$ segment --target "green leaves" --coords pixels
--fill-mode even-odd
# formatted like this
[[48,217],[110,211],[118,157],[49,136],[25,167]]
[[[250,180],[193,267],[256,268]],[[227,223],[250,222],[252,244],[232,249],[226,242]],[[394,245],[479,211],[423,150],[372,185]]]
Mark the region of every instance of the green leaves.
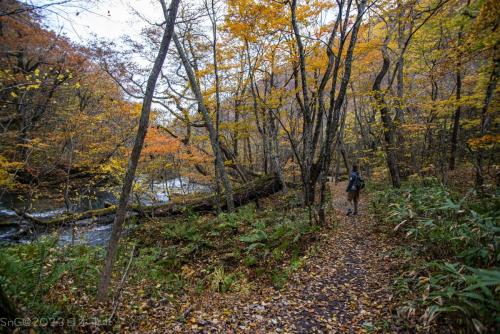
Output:
[[[0,282],[17,304],[28,308],[39,316],[56,316],[64,306],[48,303],[47,300],[55,291],[64,296],[63,301],[71,304],[75,303],[72,297],[76,292],[81,297],[91,293],[96,285],[99,261],[95,261],[101,256],[102,249],[93,247],[77,246],[62,248],[56,246],[57,238],[43,238],[35,243],[4,247],[0,259]],[[71,286],[60,284],[64,281],[72,282]]]
[[249,234],[240,237],[240,241],[247,243],[252,243],[264,241],[268,239],[268,236],[266,232],[262,230],[258,229],[257,229],[255,230],[254,230]]
[[497,195],[487,199],[475,197],[474,193],[470,192],[463,196],[451,194],[449,190],[437,182],[427,182],[420,184],[409,184],[400,189],[388,189],[375,193],[372,202],[372,207],[376,213],[380,215],[380,219],[391,227],[391,233],[401,233],[414,242],[409,246],[424,263],[420,265],[411,265],[409,271],[425,275],[416,280],[415,275],[403,275],[399,283],[400,291],[407,299],[406,308],[416,307],[424,326],[430,326],[441,318],[452,319],[451,322],[465,326],[471,331],[485,332],[495,324],[500,308],[500,273],[498,265],[500,258],[500,227],[498,223],[498,210],[494,204],[498,201]]
[[423,305],[427,305],[426,311],[423,318],[429,323],[433,321],[440,313],[461,313],[472,324],[475,318],[473,326],[477,328],[480,319],[482,320],[481,324],[491,324],[495,321],[494,318],[500,308],[499,298],[500,276],[500,272],[497,268],[489,270],[469,267],[457,263],[453,264],[445,262],[434,262],[429,264],[429,268],[434,272],[429,278],[428,283],[425,284],[425,289],[429,290],[428,298],[422,300]]

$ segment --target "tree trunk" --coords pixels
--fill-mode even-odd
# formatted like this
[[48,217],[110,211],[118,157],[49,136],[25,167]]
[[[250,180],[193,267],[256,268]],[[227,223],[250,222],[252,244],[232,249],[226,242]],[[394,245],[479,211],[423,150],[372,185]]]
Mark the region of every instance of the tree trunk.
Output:
[[176,15],[180,0],[172,0],[168,13],[162,0],[162,4],[167,20],[157,57],[156,58],[151,72],[148,79],[146,90],[143,102],[139,124],[133,148],[128,164],[117,210],[110,239],[106,253],[105,265],[101,274],[98,290],[98,299],[102,300],[106,299],[108,289],[111,279],[113,267],[116,256],[118,244],[126,215],[128,201],[135,175],[135,174],[149,123],[149,117],[153,98],[157,80],[161,70],[168,51],[174,28]]
[[238,138],[239,134],[238,131],[239,115],[240,117],[239,108],[239,103],[235,103],[235,121],[234,119],[235,124],[233,132],[233,150],[235,158],[238,158],[239,153],[238,146]]
[[384,94],[381,90],[382,81],[389,70],[390,62],[387,52],[387,48],[388,38],[382,47],[383,61],[382,67],[375,80],[372,89],[374,96],[376,107],[380,113],[383,126],[386,155],[386,160],[390,175],[393,187],[399,188],[401,184],[400,178],[399,167],[395,150],[395,134],[394,127],[388,106],[385,100]]
[[[279,117],[279,109],[282,104],[280,99],[279,107],[274,110],[270,107],[268,107],[268,111],[270,136],[269,146],[270,150],[270,156],[271,164],[273,172],[278,178],[283,188],[283,192],[287,191],[286,185],[280,162],[280,154],[278,136],[278,129],[276,123],[276,118]],[[272,72],[270,78],[270,94],[272,91],[275,87],[274,78],[274,58],[272,64]]]
[[462,84],[461,73],[458,68],[456,75],[456,100],[457,106],[453,118],[453,125],[451,139],[450,138],[451,144],[450,151],[449,170],[454,170],[455,168],[457,147],[458,145],[458,136],[460,124],[461,110],[460,100],[461,96],[461,82]]
[[[341,109],[345,102],[345,98],[351,73],[354,49],[357,41],[357,37],[362,18],[365,12],[367,0],[362,0],[357,3],[357,11],[356,20],[351,30],[351,36],[344,62],[343,74],[341,80],[337,96],[335,96],[337,69],[334,72],[334,81],[330,95],[330,107],[327,115],[326,132],[323,144],[320,150],[320,156],[316,165],[320,172],[312,175],[319,175],[320,179],[320,197],[319,212],[320,224],[324,224],[326,215],[326,179],[325,174],[330,168],[332,151],[332,147],[339,123]],[[349,16],[351,2],[347,4],[346,17],[346,21]],[[340,47],[339,54],[342,55],[342,50]],[[345,34],[344,31],[341,36]],[[345,30],[345,22],[344,27]]]
[[[455,168],[457,147],[458,145],[458,137],[460,125],[461,109],[460,101],[461,97],[462,76],[461,71],[461,56],[459,53],[458,57],[458,61],[456,73],[456,100],[457,106],[453,118],[453,125],[451,138],[450,140],[451,144],[450,151],[449,170],[454,170]],[[458,41],[460,45],[461,43],[462,32],[460,31],[458,35]]]
[[[487,134],[491,118],[488,112],[490,106],[493,99],[497,84],[500,73],[500,54],[498,51],[498,47],[499,43],[497,42],[493,49],[493,60],[492,69],[486,90],[485,98],[481,112],[480,137],[483,137]],[[483,148],[479,147],[476,160],[476,187],[482,187],[484,183],[483,164],[484,152]]]
[[213,152],[215,156],[215,165],[219,176],[222,180],[225,192],[226,204],[230,212],[234,210],[233,192],[232,187],[224,167],[224,164],[218,139],[217,138],[217,134],[208,110],[204,102],[203,96],[195,75],[181,44],[176,35],[174,33],[173,37],[175,45],[189,80],[190,86],[197,101],[199,109],[202,114],[208,131]]
[[[290,2],[291,12],[291,22],[295,38],[296,45],[299,58],[300,83],[302,94],[302,103],[300,103],[299,93],[297,92],[298,101],[302,111],[303,117],[302,146],[302,168],[301,172],[304,195],[304,203],[307,207],[314,203],[314,185],[311,179],[311,172],[313,160],[312,136],[313,124],[312,125],[313,119],[311,112],[308,89],[306,65],[305,50],[302,42],[302,38],[297,21],[296,12],[297,0],[293,0]],[[298,73],[294,71],[295,86],[298,87]]]
[[[235,206],[240,206],[260,198],[266,197],[283,189],[280,180],[275,176],[266,176],[254,180],[234,189],[233,198]],[[175,200],[169,203],[145,210],[148,214],[150,213],[157,217],[182,214],[187,211],[192,212],[210,212],[215,210],[217,205],[215,195],[208,195],[208,196],[188,198],[177,202]],[[227,209],[227,205],[221,205],[221,209]]]
[[[157,217],[171,215],[176,215],[185,213],[188,208],[190,211],[205,212],[217,210],[217,195],[203,195],[191,195],[178,197],[171,200],[167,203],[147,206],[135,205],[127,205],[127,215],[135,215],[139,218],[149,216],[153,216]],[[256,199],[271,195],[283,189],[282,184],[278,177],[274,175],[267,175],[262,177],[254,179],[234,189],[233,194],[233,198],[236,206],[242,205]],[[112,222],[113,218],[117,211],[117,207],[114,206],[106,208],[91,210],[84,212],[59,216],[49,220],[43,220],[24,214],[23,217],[29,220],[34,224],[40,225],[49,228],[55,228],[70,224],[80,220],[92,218],[94,224],[102,224]],[[220,209],[227,209],[227,205],[221,202]]]

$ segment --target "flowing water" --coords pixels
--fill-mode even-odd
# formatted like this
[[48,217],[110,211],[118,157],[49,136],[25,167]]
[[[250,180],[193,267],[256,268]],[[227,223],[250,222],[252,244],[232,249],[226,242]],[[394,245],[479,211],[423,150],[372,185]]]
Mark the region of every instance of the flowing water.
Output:
[[[0,244],[31,242],[44,235],[56,235],[60,245],[73,244],[85,244],[93,246],[106,244],[110,237],[112,226],[108,219],[106,223],[99,223],[99,219],[95,220],[91,218],[74,222],[69,225],[56,228],[35,226],[28,221],[17,215],[16,211],[25,211],[31,216],[43,220],[49,220],[64,213],[73,212],[81,212],[93,209],[103,208],[118,202],[119,188],[101,189],[88,189],[81,194],[76,195],[67,203],[48,198],[41,198],[34,200],[26,210],[26,202],[17,198],[3,198],[0,204]],[[130,201],[143,205],[162,204],[168,202],[171,194],[185,194],[212,191],[209,186],[191,182],[186,178],[181,177],[164,181],[153,181],[147,182],[143,179],[137,178],[142,190],[131,195]]]

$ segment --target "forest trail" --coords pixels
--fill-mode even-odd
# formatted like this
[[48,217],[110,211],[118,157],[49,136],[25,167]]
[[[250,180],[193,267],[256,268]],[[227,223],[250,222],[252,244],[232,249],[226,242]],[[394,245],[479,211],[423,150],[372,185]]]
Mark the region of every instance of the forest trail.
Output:
[[242,333],[359,333],[384,330],[390,330],[391,300],[390,288],[393,282],[391,277],[392,267],[388,253],[391,247],[389,241],[384,239],[379,233],[373,233],[372,228],[373,221],[368,213],[367,194],[362,194],[360,208],[361,214],[356,217],[345,216],[346,204],[345,182],[331,186],[334,207],[336,214],[331,218],[337,220],[336,227],[323,234],[318,244],[320,248],[309,256],[303,267],[291,275],[285,286],[279,291],[272,288],[263,289],[260,295],[254,294],[247,299],[225,295],[212,295],[208,300],[198,300],[183,323],[172,323],[169,329],[179,332],[203,333],[207,332]]

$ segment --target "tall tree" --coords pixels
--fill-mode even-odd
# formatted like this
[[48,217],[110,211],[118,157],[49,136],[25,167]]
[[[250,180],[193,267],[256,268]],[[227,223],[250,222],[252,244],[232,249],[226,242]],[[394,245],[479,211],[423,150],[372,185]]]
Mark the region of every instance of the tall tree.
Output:
[[227,207],[229,211],[234,211],[234,205],[232,186],[224,167],[224,163],[216,129],[214,125],[208,109],[204,100],[200,87],[188,58],[181,43],[176,35],[174,35],[174,42],[179,55],[188,78],[191,89],[197,101],[199,111],[202,113],[209,136],[212,149],[215,156],[215,163],[217,171],[217,175],[221,178],[224,187]]
[[[330,167],[333,143],[340,123],[340,116],[350,78],[354,51],[362,18],[365,13],[367,1],[357,1],[356,16],[355,21],[351,25],[349,19],[351,14],[353,1],[349,0],[339,2],[336,20],[325,48],[328,62],[317,89],[314,95],[318,98],[311,99],[309,95],[310,88],[306,64],[307,58],[297,17],[297,0],[292,0],[290,4],[291,16],[291,23],[296,44],[297,60],[299,71],[294,73],[296,85],[301,88],[301,96],[297,94],[297,103],[300,107],[303,125],[302,136],[302,151],[301,172],[304,191],[305,203],[309,205],[313,204],[316,184],[320,180],[320,194],[319,217],[321,223],[325,221],[325,208],[326,174]],[[325,92],[327,85],[331,80],[330,89],[326,97]],[[328,103],[324,100],[328,97]]]
[[141,110],[141,114],[136,137],[128,165],[112,230],[110,240],[107,247],[105,263],[100,279],[98,290],[98,299],[103,300],[106,298],[108,289],[110,283],[118,245],[126,216],[128,202],[137,167],[149,124],[149,118],[157,80],[159,76],[169,48],[170,42],[174,32],[175,21],[180,0],[172,0],[168,9],[167,8],[164,0],[160,0],[165,16],[166,21],[160,46],[152,69],[149,76]]

